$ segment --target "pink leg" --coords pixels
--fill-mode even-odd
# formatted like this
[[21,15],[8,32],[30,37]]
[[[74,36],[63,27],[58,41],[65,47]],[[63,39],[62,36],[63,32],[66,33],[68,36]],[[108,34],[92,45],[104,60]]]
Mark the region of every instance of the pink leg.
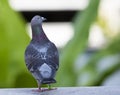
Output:
[[38,89],[37,90],[33,90],[33,91],[38,92],[42,92],[41,86],[38,82]]

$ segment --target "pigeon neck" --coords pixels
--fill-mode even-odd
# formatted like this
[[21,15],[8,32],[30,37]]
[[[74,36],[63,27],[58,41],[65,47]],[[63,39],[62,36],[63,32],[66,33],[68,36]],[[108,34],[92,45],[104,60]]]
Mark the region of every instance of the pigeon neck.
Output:
[[39,41],[44,40],[42,41],[48,40],[48,39],[43,30],[42,25],[34,25],[36,26],[32,26],[32,39],[35,40]]

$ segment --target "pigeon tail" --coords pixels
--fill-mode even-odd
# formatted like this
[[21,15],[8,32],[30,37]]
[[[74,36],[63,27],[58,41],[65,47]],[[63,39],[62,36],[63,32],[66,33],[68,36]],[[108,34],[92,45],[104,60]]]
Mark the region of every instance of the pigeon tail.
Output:
[[51,78],[52,79],[43,79],[41,82],[41,84],[47,84],[56,83],[56,80]]

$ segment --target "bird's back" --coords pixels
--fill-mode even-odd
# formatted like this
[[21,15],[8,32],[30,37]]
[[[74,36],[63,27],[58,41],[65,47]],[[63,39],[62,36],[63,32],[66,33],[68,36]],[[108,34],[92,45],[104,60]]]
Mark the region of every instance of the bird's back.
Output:
[[25,52],[25,57],[26,65],[29,71],[31,72],[35,79],[37,79],[39,82],[44,84],[53,83],[55,82],[54,77],[57,70],[59,66],[59,60],[58,51],[55,45],[49,41],[50,42],[43,42],[45,43],[41,42],[43,43],[37,42],[32,40],[28,47],[27,48]]

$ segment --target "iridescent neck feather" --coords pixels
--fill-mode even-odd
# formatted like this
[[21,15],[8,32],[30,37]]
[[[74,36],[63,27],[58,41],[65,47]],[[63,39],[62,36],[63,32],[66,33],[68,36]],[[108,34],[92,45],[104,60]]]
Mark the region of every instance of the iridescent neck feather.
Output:
[[37,24],[39,25],[34,25],[30,26],[32,27],[32,39],[37,41],[41,41],[41,40],[45,41],[48,40],[48,39],[43,30],[42,25],[41,25]]

